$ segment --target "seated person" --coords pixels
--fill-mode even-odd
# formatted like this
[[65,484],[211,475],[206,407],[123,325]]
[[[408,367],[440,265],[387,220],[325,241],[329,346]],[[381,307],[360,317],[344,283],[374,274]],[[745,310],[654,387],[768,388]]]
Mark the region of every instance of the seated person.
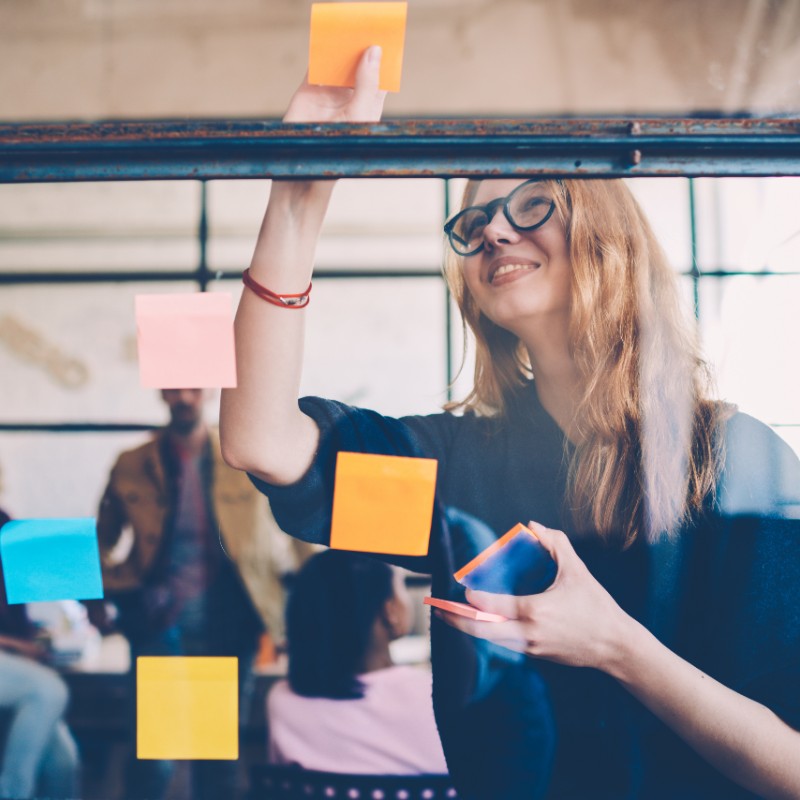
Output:
[[[78,796],[79,761],[77,747],[63,719],[68,700],[68,688],[55,670],[40,663],[46,652],[42,644],[34,640],[34,630],[27,617],[24,604],[7,604],[5,585],[0,564],[0,711],[10,715],[5,747],[0,760],[0,798],[33,798],[37,791],[49,798],[68,798]],[[10,518],[0,509],[0,528]]]
[[329,550],[311,557],[292,582],[286,612],[289,679],[278,682],[268,696],[269,760],[276,764],[294,764],[309,770],[356,774],[447,774],[447,769],[433,716],[430,671],[415,667],[393,665],[388,643],[408,633],[411,624],[408,598],[401,572],[384,563],[355,553]]

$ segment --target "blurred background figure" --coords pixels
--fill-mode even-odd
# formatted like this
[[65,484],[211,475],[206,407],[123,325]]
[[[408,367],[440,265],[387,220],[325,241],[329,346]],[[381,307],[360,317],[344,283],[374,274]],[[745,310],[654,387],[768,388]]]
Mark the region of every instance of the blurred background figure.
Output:
[[294,579],[287,606],[288,679],[276,683],[267,698],[270,762],[278,764],[295,764],[310,770],[357,774],[447,774],[447,769],[434,720],[431,696],[431,674],[426,668],[393,665],[389,643],[410,632],[411,614],[406,587],[400,571],[374,559],[345,551],[328,550],[311,557]]
[[[282,639],[283,575],[295,568],[293,544],[278,528],[263,497],[254,489],[246,475],[228,468],[221,459],[217,434],[203,420],[204,390],[172,389],[161,392],[170,414],[169,424],[144,445],[120,455],[113,469],[98,512],[98,532],[106,596],[117,606],[117,626],[130,642],[133,675],[138,656],[231,656],[239,658],[239,682],[243,708],[249,699],[252,662],[265,627],[278,642]],[[166,794],[173,771],[172,762],[137,760],[134,755],[129,765],[125,791],[129,798],[157,800]],[[230,797],[236,791],[237,767],[235,762],[198,761],[192,763],[192,798]],[[107,606],[101,602],[89,603],[91,621],[104,632],[111,629]]]
[[[41,796],[51,798],[73,798],[79,795],[79,757],[76,745],[63,719],[69,698],[67,686],[55,671],[43,663],[48,651],[46,644],[36,638],[36,630],[28,618],[24,604],[8,605],[2,567],[0,563],[0,711],[3,715],[2,728],[6,732],[0,770],[0,797],[20,799]],[[10,517],[0,509],[0,529]]]

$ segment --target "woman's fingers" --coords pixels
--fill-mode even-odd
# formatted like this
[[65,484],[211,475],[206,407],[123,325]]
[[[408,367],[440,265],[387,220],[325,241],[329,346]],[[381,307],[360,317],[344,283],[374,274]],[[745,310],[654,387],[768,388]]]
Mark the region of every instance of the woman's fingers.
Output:
[[318,122],[369,122],[378,121],[381,116],[386,92],[379,90],[381,53],[381,48],[376,45],[367,49],[362,56],[357,69],[354,88],[324,86],[308,84],[308,73],[291,100],[283,121],[287,123]]
[[466,592],[466,598],[468,603],[483,611],[499,614],[510,619],[516,619],[519,615],[518,604],[520,598],[512,595],[499,594],[467,589]]
[[494,622],[476,621],[439,609],[433,609],[434,615],[447,624],[471,636],[489,641],[514,651],[524,653],[527,647],[527,641],[520,623],[515,620],[510,620],[506,622]]
[[351,121],[357,122],[362,121],[366,122],[379,120],[382,112],[386,92],[379,89],[380,77],[380,67],[382,55],[382,50],[380,46],[374,45],[367,49],[362,56],[356,71],[354,90],[349,116]]
[[558,565],[574,553],[574,549],[566,534],[559,530],[548,528],[535,521],[529,521],[527,526],[534,534],[556,563]]

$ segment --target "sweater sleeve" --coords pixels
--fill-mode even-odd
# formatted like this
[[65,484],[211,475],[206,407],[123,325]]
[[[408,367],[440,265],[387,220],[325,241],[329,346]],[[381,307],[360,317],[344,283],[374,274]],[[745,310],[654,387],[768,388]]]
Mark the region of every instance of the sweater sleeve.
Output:
[[708,624],[703,635],[710,671],[732,688],[767,706],[794,728],[800,729],[800,532],[800,462],[786,443],[765,425],[740,413],[729,422],[726,439],[726,464],[715,519],[707,532],[699,536],[707,542],[697,550],[702,554],[695,571],[695,586],[703,586]]
[[[320,430],[318,450],[312,463],[305,475],[293,484],[285,486],[272,485],[250,475],[254,485],[268,497],[274,515],[282,530],[297,538],[317,544],[329,545],[336,460],[339,451],[438,459],[440,476],[446,466],[446,454],[456,418],[449,414],[397,419],[383,416],[374,411],[352,407],[345,404],[316,397],[300,399],[300,410],[313,419]],[[386,558],[393,563],[418,572],[431,572],[427,557],[411,557],[394,556]],[[438,500],[434,509],[432,536],[441,539],[441,527],[445,524]]]

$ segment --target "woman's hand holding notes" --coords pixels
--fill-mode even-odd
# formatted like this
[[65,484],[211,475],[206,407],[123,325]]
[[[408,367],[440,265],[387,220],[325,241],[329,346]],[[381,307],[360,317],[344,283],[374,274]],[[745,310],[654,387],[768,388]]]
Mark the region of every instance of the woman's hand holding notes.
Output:
[[294,94],[283,120],[287,123],[326,122],[374,122],[380,120],[387,92],[379,89],[381,48],[373,45],[364,52],[357,68],[354,88],[318,85],[309,84],[307,76]]
[[433,611],[439,618],[466,633],[531,656],[573,666],[584,666],[607,670],[610,661],[618,650],[617,644],[632,621],[591,574],[574,550],[568,538],[563,532],[547,528],[532,521],[527,526],[557,565],[557,574],[551,585],[541,593],[519,596],[466,589],[468,603],[481,611],[506,617],[507,622],[482,622],[439,610]]

